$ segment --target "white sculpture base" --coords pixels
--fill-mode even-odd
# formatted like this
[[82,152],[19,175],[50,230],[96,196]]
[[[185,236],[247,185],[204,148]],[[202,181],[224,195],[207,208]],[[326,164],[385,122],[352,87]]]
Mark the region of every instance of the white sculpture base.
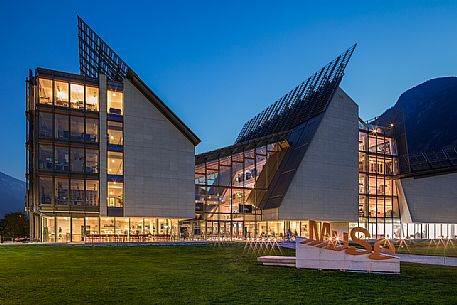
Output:
[[[390,259],[380,260],[368,259],[369,254],[355,255],[346,254],[344,250],[340,251],[337,251],[311,246],[297,242],[296,245],[296,268],[324,269],[331,270],[357,271],[362,272],[396,273],[400,273],[400,258],[392,255]],[[387,256],[387,254],[382,254]]]

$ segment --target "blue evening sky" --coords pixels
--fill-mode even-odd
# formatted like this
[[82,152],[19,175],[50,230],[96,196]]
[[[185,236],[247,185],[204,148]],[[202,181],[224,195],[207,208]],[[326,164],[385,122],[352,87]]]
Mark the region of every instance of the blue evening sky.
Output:
[[380,114],[394,103],[404,90],[432,78],[457,74],[457,1],[206,1],[80,1],[12,1],[2,0],[0,4],[1,63],[0,88],[2,92],[0,118],[3,128],[0,155],[0,171],[24,180],[25,156],[25,79],[29,68],[43,67],[75,73],[79,73],[77,30],[77,13],[81,16],[143,79],[202,140],[196,151],[201,152],[232,144],[244,122],[285,93],[355,42],[359,44],[347,69],[342,87],[359,105],[361,118],[368,119]]

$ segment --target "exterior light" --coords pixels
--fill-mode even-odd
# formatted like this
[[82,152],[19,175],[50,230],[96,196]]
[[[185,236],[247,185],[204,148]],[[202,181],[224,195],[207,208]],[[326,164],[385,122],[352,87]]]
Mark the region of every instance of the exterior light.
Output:
[[390,126],[392,129],[394,127],[394,123],[391,123]]

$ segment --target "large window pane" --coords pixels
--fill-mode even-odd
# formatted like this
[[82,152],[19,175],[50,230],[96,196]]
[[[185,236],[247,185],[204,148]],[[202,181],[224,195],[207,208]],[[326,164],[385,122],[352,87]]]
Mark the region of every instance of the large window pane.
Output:
[[52,113],[44,112],[40,112],[39,115],[39,136],[42,137],[52,137],[53,135],[53,118]]
[[72,242],[79,242],[83,241],[84,231],[84,218],[72,218]]
[[55,170],[58,171],[69,171],[69,149],[68,147],[64,147],[56,146],[55,149]]
[[113,175],[123,175],[123,155],[122,153],[112,152],[108,152],[108,174]]
[[67,115],[55,114],[55,137],[58,139],[64,140],[68,140],[70,136],[69,129],[69,119]]
[[108,121],[108,144],[117,145],[123,145],[123,138],[122,123],[118,122],[110,121]]
[[53,148],[52,146],[44,145],[40,145],[39,148],[39,169],[46,170],[53,170]]
[[98,111],[99,109],[99,89],[95,87],[92,87],[86,86],[86,109],[89,111]]
[[99,222],[99,218],[97,217],[86,217],[86,235],[89,235],[100,234]]
[[124,204],[123,197],[123,183],[115,182],[108,182],[108,204],[107,202],[108,207],[123,207],[123,202]]
[[39,79],[39,90],[40,102],[41,104],[45,104],[52,105],[52,80],[44,79]]
[[70,242],[70,217],[56,217],[57,227],[57,238],[56,242]]
[[40,177],[39,180],[39,188],[40,204],[52,204],[52,199],[53,187],[52,178],[48,178]]
[[84,135],[84,117],[71,116],[70,121],[71,119],[71,131],[70,136],[72,141],[83,141]]
[[45,242],[55,242],[55,217],[43,217],[42,220],[42,241]]
[[86,121],[86,134],[85,138],[86,142],[91,142],[95,143],[98,142],[98,120],[96,119],[91,119],[87,118]]
[[99,205],[99,181],[97,180],[86,180],[86,206],[91,207],[95,207]]
[[58,205],[68,205],[69,203],[69,180],[65,179],[56,178],[55,183],[55,203]]
[[55,105],[58,106],[68,107],[69,105],[69,87],[68,83],[64,82],[55,81],[55,90],[54,88],[55,96]]
[[98,155],[98,151],[96,150],[86,149],[86,173],[91,174],[98,173],[99,169]]
[[70,185],[70,201],[72,206],[78,206],[82,207],[84,204],[84,180],[76,179],[72,179]]
[[107,93],[107,108],[108,113],[113,114],[122,115],[123,113],[123,93],[121,92],[108,90]]
[[70,84],[70,102],[71,108],[83,110],[84,108],[84,86],[79,84]]
[[70,152],[71,162],[70,160],[71,171],[74,172],[82,173],[84,170],[84,149],[82,148],[71,148]]

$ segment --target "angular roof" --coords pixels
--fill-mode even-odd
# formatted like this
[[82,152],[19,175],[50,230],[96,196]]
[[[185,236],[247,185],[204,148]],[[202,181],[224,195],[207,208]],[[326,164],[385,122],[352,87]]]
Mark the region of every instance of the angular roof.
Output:
[[124,78],[128,79],[149,101],[195,145],[199,144],[201,141],[190,128],[185,125],[181,120],[144,82],[103,40],[78,16],[79,57],[81,74],[89,77],[98,78],[99,74],[105,74],[108,80],[122,82]]
[[257,207],[263,209],[276,208],[280,206],[300,164],[306,153],[319,127],[328,106],[340,84],[346,67],[354,51],[356,43],[339,56],[281,98],[246,123],[237,138],[234,145],[197,155],[195,164],[198,164],[258,146],[281,141],[287,142],[287,148],[283,151],[276,169],[266,192],[257,192]]
[[289,92],[247,122],[246,122],[237,138],[235,143],[239,143],[256,138],[281,132],[289,131],[312,118],[325,111],[331,96],[339,85],[344,74],[344,71],[354,51],[356,43],[336,58]]

